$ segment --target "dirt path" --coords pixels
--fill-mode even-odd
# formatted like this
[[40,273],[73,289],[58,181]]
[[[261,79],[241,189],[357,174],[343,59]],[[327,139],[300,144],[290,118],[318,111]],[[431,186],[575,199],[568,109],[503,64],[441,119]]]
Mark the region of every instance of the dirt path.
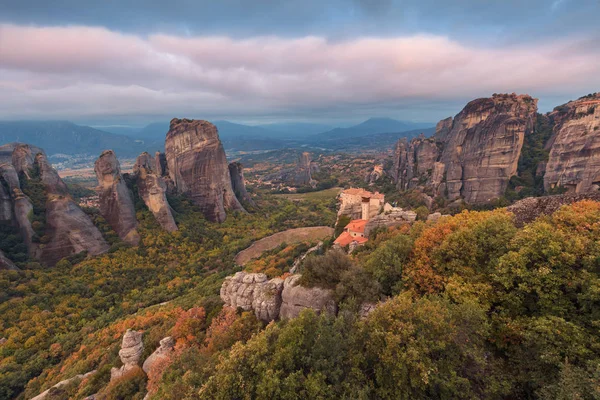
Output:
[[327,238],[332,236],[334,232],[333,228],[325,226],[319,226],[315,227],[311,227],[291,229],[277,233],[259,240],[255,242],[249,247],[237,254],[235,258],[235,264],[243,266],[252,259],[257,258],[264,252],[275,248],[283,243],[287,243],[312,242]]

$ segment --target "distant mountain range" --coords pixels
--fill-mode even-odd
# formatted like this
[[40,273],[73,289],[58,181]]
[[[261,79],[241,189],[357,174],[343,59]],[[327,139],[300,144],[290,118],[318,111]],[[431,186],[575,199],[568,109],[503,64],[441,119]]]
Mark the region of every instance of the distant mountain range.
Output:
[[156,150],[154,146],[149,145],[146,141],[119,134],[111,133],[85,126],[77,125],[68,121],[0,121],[0,145],[13,142],[21,142],[31,144],[44,149],[49,156],[55,154],[100,154],[103,150],[112,149],[122,157],[138,156],[140,152]]
[[[333,128],[325,124],[302,123],[276,123],[253,126],[224,121],[213,121],[219,130],[219,134],[225,148],[230,151],[249,151],[279,149],[289,147],[313,146],[332,149],[359,148],[364,145],[371,148],[375,145],[385,147],[394,142],[400,137],[405,136],[409,138],[417,136],[420,132],[431,133],[427,128],[434,125],[400,121],[388,118],[372,118],[357,125],[346,128]],[[164,140],[169,128],[169,122],[160,122],[152,123],[142,128],[120,127],[103,127],[99,129],[75,124],[68,121],[0,121],[0,143],[21,142],[29,143],[45,149],[48,155],[60,153],[67,154],[99,154],[104,150],[113,149],[119,157],[134,157],[145,151],[152,152],[164,150]]]

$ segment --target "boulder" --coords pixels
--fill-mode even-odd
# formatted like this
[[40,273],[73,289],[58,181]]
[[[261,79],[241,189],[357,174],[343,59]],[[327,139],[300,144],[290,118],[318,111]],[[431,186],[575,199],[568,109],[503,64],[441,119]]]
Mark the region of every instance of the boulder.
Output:
[[384,227],[388,228],[412,223],[416,220],[417,214],[413,211],[406,211],[399,208],[387,208],[388,211],[385,211],[385,205],[384,207],[384,213],[379,214],[372,218],[366,223],[364,232],[366,237],[368,238],[370,234],[374,229]]
[[282,298],[282,302],[279,315],[280,319],[288,319],[297,317],[302,310],[309,308],[319,312],[324,312],[333,315],[337,313],[337,306],[333,298],[333,294],[332,290],[315,287],[309,288],[301,286],[299,282],[301,275],[292,275],[286,278],[283,285]]
[[121,173],[120,166],[115,154],[112,150],[107,150],[102,153],[95,163],[95,171],[98,182],[99,208],[102,215],[123,241],[131,245],[138,245],[140,238],[137,228],[137,222],[134,205],[131,193],[125,182]]
[[177,192],[189,196],[192,200],[202,211],[207,219],[211,221],[221,222],[225,220],[227,210],[244,210],[233,192],[226,156],[216,127],[208,121],[200,120],[180,119],[174,118],[170,123],[170,128],[165,141],[165,153],[169,174]]
[[515,215],[515,223],[518,227],[533,221],[539,217],[545,215],[549,215],[558,210],[561,206],[571,204],[579,201],[586,200],[600,201],[600,192],[591,192],[587,193],[570,193],[559,195],[539,197],[535,198],[531,197],[519,200],[506,209]]
[[178,229],[172,214],[171,208],[167,200],[166,193],[167,187],[165,182],[157,171],[154,169],[156,164],[150,155],[144,151],[137,159],[133,170],[138,189],[139,194],[148,208],[153,214],[158,223],[167,231],[172,232]]
[[128,329],[123,337],[121,347],[119,354],[121,360],[123,364],[120,368],[113,367],[111,370],[111,381],[119,378],[128,371],[139,365],[144,348],[142,340],[143,333]]
[[233,276],[227,277],[222,285],[220,292],[221,299],[224,301],[225,305],[236,308],[241,308],[246,311],[253,310],[257,318],[265,322],[269,322],[278,318],[281,304],[281,292],[283,288],[283,280],[279,278],[268,280],[266,275],[261,273],[254,273],[238,272]]
[[170,355],[174,352],[175,340],[170,336],[162,339],[159,346],[144,362],[142,368],[147,375],[153,368],[153,367],[159,363],[169,359]]

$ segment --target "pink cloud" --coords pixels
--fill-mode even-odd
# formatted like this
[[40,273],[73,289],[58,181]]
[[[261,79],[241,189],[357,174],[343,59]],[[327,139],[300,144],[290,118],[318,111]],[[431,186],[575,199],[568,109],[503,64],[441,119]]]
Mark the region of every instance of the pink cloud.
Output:
[[4,24],[0,29],[0,117],[54,115],[67,118],[83,115],[146,115],[155,113],[181,115],[185,112],[264,114],[293,112],[298,109],[344,108],[348,111],[366,104],[396,104],[427,99],[434,101],[460,99],[500,92],[528,92],[533,95],[596,91],[600,85],[600,66],[597,52],[573,39],[560,42],[498,48],[479,48],[441,36],[425,35],[389,38],[362,38],[338,42],[319,37],[286,38],[264,37],[237,39],[226,37],[181,37],[162,34],[138,36],[92,27],[35,27]]

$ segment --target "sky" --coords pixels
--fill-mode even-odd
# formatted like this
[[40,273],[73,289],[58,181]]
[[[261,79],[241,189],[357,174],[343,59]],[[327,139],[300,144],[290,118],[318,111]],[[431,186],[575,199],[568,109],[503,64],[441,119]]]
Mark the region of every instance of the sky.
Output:
[[540,111],[545,112],[558,105],[600,89],[600,0],[403,0],[210,0],[131,1],[121,0],[88,1],[76,0],[1,0],[0,5],[0,119],[63,119],[95,125],[135,125],[181,117],[230,120],[251,124],[296,121],[338,124],[382,116],[417,122],[433,122],[458,113],[469,100],[497,93],[526,93],[538,98]]

